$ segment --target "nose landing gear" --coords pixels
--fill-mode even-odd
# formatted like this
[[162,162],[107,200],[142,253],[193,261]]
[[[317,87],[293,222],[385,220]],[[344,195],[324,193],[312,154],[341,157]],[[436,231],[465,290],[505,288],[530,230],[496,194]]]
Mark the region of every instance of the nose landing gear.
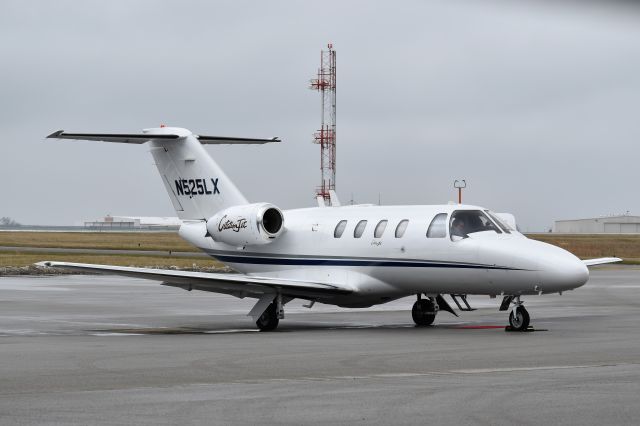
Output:
[[528,312],[523,305],[520,299],[520,296],[515,296],[512,303],[516,304],[510,313],[509,317],[510,331],[525,331],[528,329],[530,322],[530,317]]

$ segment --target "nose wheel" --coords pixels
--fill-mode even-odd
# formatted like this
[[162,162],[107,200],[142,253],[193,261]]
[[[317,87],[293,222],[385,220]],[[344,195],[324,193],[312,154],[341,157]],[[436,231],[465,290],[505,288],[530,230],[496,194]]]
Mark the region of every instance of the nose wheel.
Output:
[[512,310],[509,316],[509,322],[512,330],[517,331],[523,331],[527,329],[529,325],[530,321],[530,317],[528,311],[523,307],[517,307]]
[[530,322],[530,317],[528,312],[520,300],[519,295],[515,299],[515,305],[510,313],[509,317],[509,321],[510,327],[512,331],[525,331],[528,329]]
[[414,321],[417,326],[427,326],[431,325],[434,321],[436,316],[437,311],[437,307],[435,303],[429,299],[423,299],[419,298],[414,304],[412,310],[412,317]]

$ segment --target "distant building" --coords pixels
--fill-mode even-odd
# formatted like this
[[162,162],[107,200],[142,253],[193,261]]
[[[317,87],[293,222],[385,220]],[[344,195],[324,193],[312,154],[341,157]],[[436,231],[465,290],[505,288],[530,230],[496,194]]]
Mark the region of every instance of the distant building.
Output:
[[148,217],[126,216],[114,216],[108,215],[103,218],[89,221],[84,221],[84,227],[88,229],[103,230],[132,230],[136,229],[161,230],[176,230],[180,227],[181,223],[180,219],[176,217]]
[[554,232],[558,233],[579,234],[597,234],[601,233],[622,234],[627,234],[640,233],[640,216],[622,215],[617,216],[613,216],[585,219],[563,220],[555,221]]

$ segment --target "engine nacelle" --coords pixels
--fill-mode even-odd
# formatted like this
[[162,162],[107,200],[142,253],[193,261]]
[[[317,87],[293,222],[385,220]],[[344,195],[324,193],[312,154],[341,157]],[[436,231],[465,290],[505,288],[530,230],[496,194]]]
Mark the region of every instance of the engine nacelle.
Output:
[[230,207],[216,214],[207,221],[207,231],[216,242],[220,242],[235,246],[258,245],[272,243],[284,230],[284,217],[282,211],[274,205],[266,203],[253,204]]

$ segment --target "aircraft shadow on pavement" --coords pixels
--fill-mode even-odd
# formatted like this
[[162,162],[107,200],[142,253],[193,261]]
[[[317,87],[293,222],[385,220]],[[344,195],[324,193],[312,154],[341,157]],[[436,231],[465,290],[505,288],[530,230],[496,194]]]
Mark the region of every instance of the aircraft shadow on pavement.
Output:
[[[276,330],[266,334],[288,333],[318,331],[335,331],[368,330],[375,331],[402,330],[419,333],[440,332],[448,330],[474,332],[472,331],[492,330],[496,331],[505,330],[505,326],[496,324],[461,323],[451,324],[438,324],[430,326],[416,326],[410,323],[396,324],[377,324],[355,323],[344,324],[336,323],[293,323],[283,324]],[[92,334],[101,336],[136,335],[185,335],[230,334],[259,333],[258,328],[242,327],[235,327],[226,325],[214,326],[196,325],[198,326],[158,327],[139,327],[99,329],[87,330]],[[532,329],[529,331],[548,331],[543,329]]]

